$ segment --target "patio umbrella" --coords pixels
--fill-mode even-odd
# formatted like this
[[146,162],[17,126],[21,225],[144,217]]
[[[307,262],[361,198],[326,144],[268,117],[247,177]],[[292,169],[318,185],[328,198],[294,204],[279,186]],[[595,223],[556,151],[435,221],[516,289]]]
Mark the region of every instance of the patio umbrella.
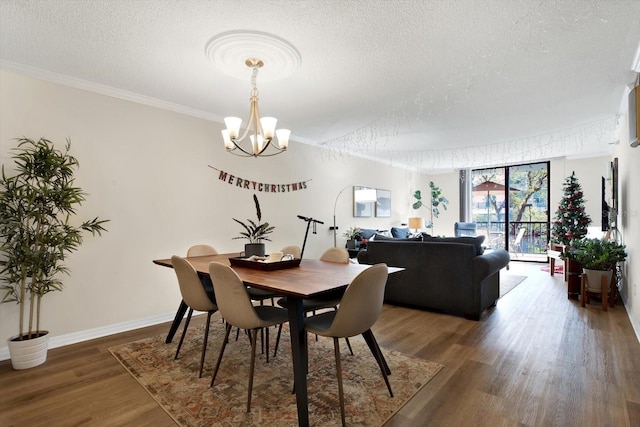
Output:
[[[491,194],[504,194],[505,192],[506,186],[502,184],[489,180],[487,180],[474,186],[472,189],[473,192],[486,192],[488,201]],[[490,203],[487,203],[487,228],[489,228],[490,218]],[[509,191],[520,191],[518,188],[509,187]]]

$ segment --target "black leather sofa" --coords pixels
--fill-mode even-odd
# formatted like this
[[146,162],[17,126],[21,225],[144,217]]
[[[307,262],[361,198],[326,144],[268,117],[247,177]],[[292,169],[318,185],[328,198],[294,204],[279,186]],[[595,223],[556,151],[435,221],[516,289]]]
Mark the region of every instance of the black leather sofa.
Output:
[[470,319],[479,320],[483,312],[489,307],[494,305],[499,297],[499,273],[510,261],[509,253],[504,250],[494,250],[483,254],[482,239],[471,237],[457,238],[428,238],[424,241],[406,240],[379,240],[369,241],[367,249],[358,253],[358,262],[365,264],[385,263],[390,266],[404,267],[405,271],[390,275],[385,289],[385,302],[439,311],[463,316]]

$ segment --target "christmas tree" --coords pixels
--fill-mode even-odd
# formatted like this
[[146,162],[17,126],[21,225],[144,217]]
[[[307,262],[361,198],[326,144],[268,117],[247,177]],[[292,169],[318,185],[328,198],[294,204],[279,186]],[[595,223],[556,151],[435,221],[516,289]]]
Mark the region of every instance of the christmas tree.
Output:
[[555,214],[555,219],[552,226],[552,235],[551,242],[559,244],[570,245],[573,240],[582,239],[587,233],[587,228],[591,221],[590,217],[585,212],[584,201],[582,189],[573,171],[572,175],[566,179],[563,185],[564,191],[564,195],[560,202]]

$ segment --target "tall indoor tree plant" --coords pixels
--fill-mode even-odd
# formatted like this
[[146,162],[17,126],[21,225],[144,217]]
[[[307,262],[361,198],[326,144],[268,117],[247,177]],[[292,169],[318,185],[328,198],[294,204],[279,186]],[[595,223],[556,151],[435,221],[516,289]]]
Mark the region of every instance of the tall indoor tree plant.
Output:
[[44,348],[44,357],[36,359],[40,362],[25,367],[15,360],[12,344],[47,337],[48,332],[41,329],[42,300],[47,293],[62,290],[63,284],[60,275],[70,273],[64,262],[67,255],[77,250],[82,242],[82,235],[84,231],[99,235],[106,229],[102,226],[107,221],[96,218],[74,225],[73,220],[76,214],[76,209],[85,199],[86,194],[78,187],[74,186],[74,174],[79,165],[78,160],[69,154],[70,144],[68,139],[64,150],[58,150],[51,141],[43,138],[36,141],[28,138],[20,138],[13,157],[16,174],[8,176],[3,163],[0,184],[2,191],[0,195],[0,282],[1,302],[15,302],[19,304],[18,335],[9,339],[9,348],[14,368],[31,367],[46,361],[46,344]]
[[430,216],[430,220],[426,227],[426,228],[430,228],[435,236],[433,218],[438,218],[440,214],[440,208],[447,210],[447,206],[449,202],[448,199],[443,196],[442,191],[439,187],[435,185],[433,181],[429,181],[430,192],[429,205],[422,201],[422,194],[420,190],[415,190],[413,197],[417,200],[412,204],[413,209],[418,209],[423,206],[429,209]]

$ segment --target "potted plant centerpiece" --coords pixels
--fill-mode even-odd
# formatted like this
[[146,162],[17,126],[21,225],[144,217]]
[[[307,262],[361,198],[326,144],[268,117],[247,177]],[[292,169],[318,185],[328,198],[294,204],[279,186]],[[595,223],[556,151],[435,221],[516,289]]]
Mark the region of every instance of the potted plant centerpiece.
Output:
[[254,193],[253,197],[255,205],[257,218],[257,223],[250,219],[247,219],[247,224],[237,219],[231,218],[243,227],[244,231],[240,232],[238,237],[234,237],[233,239],[245,239],[249,240],[249,243],[245,244],[245,256],[249,257],[253,255],[260,256],[265,256],[265,244],[261,242],[264,240],[271,241],[267,236],[268,234],[272,233],[275,227],[270,226],[268,222],[261,223],[262,215],[259,202],[257,197]]
[[[37,141],[21,137],[15,151],[14,160],[15,174],[8,177],[3,164],[0,182],[0,280],[1,303],[15,302],[19,305],[18,334],[8,339],[9,353],[14,369],[25,369],[42,364],[46,359],[48,344],[48,331],[41,329],[41,311],[43,298],[47,293],[62,290],[63,285],[59,273],[69,274],[69,269],[63,264],[67,255],[77,250],[81,244],[83,231],[100,234],[106,221],[96,218],[74,225],[73,220],[76,214],[76,209],[85,199],[85,193],[78,187],[74,187],[74,173],[79,165],[78,161],[69,154],[70,144],[68,140],[64,151],[56,149],[51,141],[43,138]],[[27,318],[28,326],[24,325]]]
[[603,275],[610,284],[613,271],[617,263],[625,261],[627,256],[626,251],[626,246],[613,241],[594,238],[593,239],[585,238],[586,239],[575,240],[570,250],[561,254],[560,257],[576,261],[582,268],[587,277],[587,291],[597,293],[601,293],[601,282]]

